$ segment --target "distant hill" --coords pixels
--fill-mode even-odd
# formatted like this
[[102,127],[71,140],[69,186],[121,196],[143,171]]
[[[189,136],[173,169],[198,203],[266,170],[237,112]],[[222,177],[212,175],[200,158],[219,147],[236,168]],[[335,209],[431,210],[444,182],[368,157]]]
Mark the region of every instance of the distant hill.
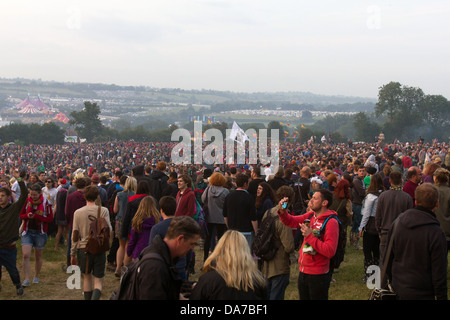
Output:
[[376,103],[375,99],[360,97],[337,96],[333,95],[328,96],[305,92],[258,92],[250,93],[210,90],[185,90],[177,88],[157,88],[145,86],[121,86],[113,84],[91,83],[82,83],[47,81],[18,78],[14,79],[0,78],[0,97],[2,101],[9,96],[24,99],[28,94],[51,98],[88,99],[109,100],[113,99],[121,104],[148,106],[163,103],[183,103],[188,104],[211,105],[227,102],[234,102],[238,101],[259,103],[264,102],[276,104],[292,104],[309,105],[321,109],[331,106],[345,105],[350,106],[354,104],[369,103]]

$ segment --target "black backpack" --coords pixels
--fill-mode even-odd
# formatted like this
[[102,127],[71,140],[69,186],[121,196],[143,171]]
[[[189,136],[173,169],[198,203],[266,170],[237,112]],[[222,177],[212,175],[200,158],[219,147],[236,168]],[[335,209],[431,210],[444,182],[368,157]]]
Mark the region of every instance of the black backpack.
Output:
[[110,300],[136,300],[137,286],[138,288],[137,278],[140,271],[140,265],[145,261],[149,259],[157,259],[163,261],[162,257],[158,253],[152,252],[147,252],[143,251],[140,256],[138,260],[135,260],[125,267],[123,267],[124,270],[121,277],[120,282],[119,288],[115,291],[113,293]]
[[161,199],[164,189],[167,185],[162,179],[163,178],[159,178],[157,179],[152,179],[152,181],[150,185],[150,191],[151,193],[158,202]]
[[334,269],[338,269],[340,265],[343,260],[345,252],[346,231],[342,225],[342,224],[339,219],[336,215],[330,215],[324,222],[319,232],[319,236],[324,234],[325,227],[329,219],[333,218],[337,220],[338,221],[339,229],[339,234],[338,243],[335,255],[330,259],[330,267]]
[[276,225],[275,224],[276,220],[279,219],[278,215],[271,215],[269,209],[266,213],[266,218],[262,220],[258,230],[252,241],[252,250],[254,254],[262,260],[269,261],[273,259],[280,245],[276,243],[275,238]]

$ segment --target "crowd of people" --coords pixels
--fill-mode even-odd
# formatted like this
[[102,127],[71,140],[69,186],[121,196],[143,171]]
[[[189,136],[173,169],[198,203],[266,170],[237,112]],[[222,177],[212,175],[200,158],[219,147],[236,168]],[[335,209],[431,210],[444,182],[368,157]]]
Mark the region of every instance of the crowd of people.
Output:
[[[283,299],[290,277],[292,258],[297,256],[299,265],[298,290],[300,299],[327,299],[334,272],[340,267],[348,247],[364,251],[364,270],[360,270],[362,280],[367,282],[369,265],[383,265],[387,243],[393,236],[396,240],[393,251],[394,261],[389,267],[387,280],[401,299],[447,299],[447,257],[450,246],[450,195],[449,178],[450,156],[447,143],[397,142],[390,144],[381,141],[377,143],[280,143],[279,164],[267,163],[235,165],[225,164],[172,164],[170,157],[175,143],[110,142],[101,144],[68,144],[60,146],[28,146],[6,145],[0,147],[0,263],[8,273],[20,296],[24,294],[24,288],[38,283],[48,236],[55,236],[55,249],[67,245],[66,266],[77,263],[84,274],[83,291],[86,299],[100,299],[105,271],[113,272],[117,278],[121,278],[123,268],[140,259],[149,252],[158,253],[163,260],[151,259],[141,266],[146,275],[157,273],[161,276],[144,278],[137,299],[186,299],[187,295],[179,295],[182,285],[187,283],[195,261],[194,245],[201,239],[203,252],[202,274],[190,294],[189,299]],[[106,220],[113,236],[109,251],[94,257],[84,250],[89,236],[89,216],[95,215],[100,215]],[[274,237],[275,255],[269,260],[256,256],[252,250],[253,240],[263,222],[270,217],[275,221]],[[18,243],[22,246],[22,277],[16,266]],[[403,232],[392,234],[391,227],[398,216]],[[30,258],[34,248],[35,274],[31,274]],[[205,223],[200,225],[198,216],[200,207],[205,214]]]

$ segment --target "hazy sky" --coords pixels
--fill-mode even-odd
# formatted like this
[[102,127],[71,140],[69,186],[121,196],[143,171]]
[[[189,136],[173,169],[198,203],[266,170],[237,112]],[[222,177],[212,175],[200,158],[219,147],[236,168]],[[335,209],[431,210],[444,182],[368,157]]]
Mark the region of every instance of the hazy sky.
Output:
[[450,0],[419,1],[413,0],[380,1],[376,0],[341,1],[265,0],[154,0],[102,1],[1,0],[0,5],[0,78],[20,77],[45,80],[112,83],[120,85],[142,85],[161,88],[204,89],[226,90],[242,92],[277,91],[306,91],[318,94],[377,97],[379,87],[391,81],[397,81],[405,85],[419,87],[427,94],[441,94],[450,100]]

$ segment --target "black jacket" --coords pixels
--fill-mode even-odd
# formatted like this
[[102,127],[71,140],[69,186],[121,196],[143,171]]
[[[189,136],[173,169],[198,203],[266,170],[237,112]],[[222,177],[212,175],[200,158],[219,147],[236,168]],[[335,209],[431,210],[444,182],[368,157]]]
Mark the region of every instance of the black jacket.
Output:
[[154,197],[159,201],[161,197],[162,197],[165,190],[168,186],[167,182],[169,178],[164,172],[158,170],[154,170],[150,175],[152,182],[151,188],[152,188],[151,192]]
[[[433,212],[424,208],[418,207],[405,211],[399,218],[398,228],[394,236],[393,249],[393,258],[391,266],[387,271],[387,275],[391,281],[393,289],[398,295],[400,299],[410,300],[429,299],[447,299],[447,245],[445,235],[439,224],[438,220]],[[388,238],[388,242],[391,237],[391,231],[389,231]]]
[[281,177],[274,177],[274,178],[268,181],[267,183],[271,186],[275,193],[281,186],[289,185],[288,184],[287,180]]
[[259,287],[254,290],[250,290],[247,292],[233,288],[227,286],[225,280],[215,271],[210,271],[200,276],[200,277],[190,296],[190,300],[262,300],[267,299],[267,294],[264,287]]
[[148,196],[148,194],[138,194],[131,197],[129,197],[129,200],[127,205],[125,214],[122,221],[121,234],[121,236],[125,238],[129,236],[130,232],[131,232],[132,220],[136,213],[139,207],[140,203],[145,196]]
[[152,245],[143,250],[144,251],[140,254],[143,255],[147,252],[154,252],[161,256],[162,260],[153,258],[142,262],[137,280],[138,286],[137,292],[136,292],[138,300],[178,300],[182,282],[178,271],[175,266],[176,261],[171,258],[170,250],[160,235],[156,235],[152,242]]

